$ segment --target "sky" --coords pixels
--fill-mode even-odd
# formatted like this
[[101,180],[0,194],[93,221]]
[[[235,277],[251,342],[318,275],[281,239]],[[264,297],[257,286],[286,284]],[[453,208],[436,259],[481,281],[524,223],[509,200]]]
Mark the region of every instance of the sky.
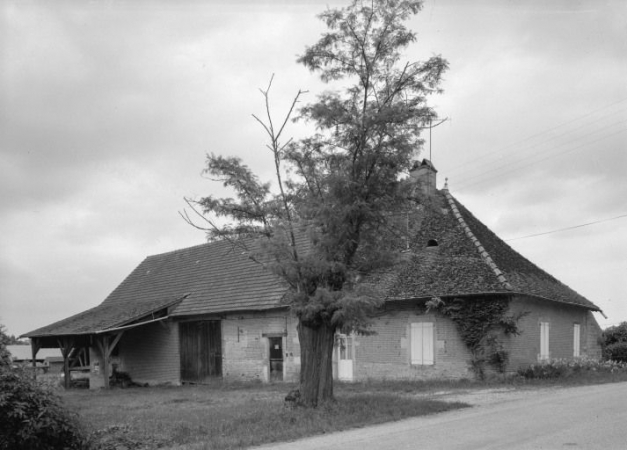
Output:
[[[19,335],[98,305],[146,256],[204,243],[205,235],[180,218],[187,198],[226,194],[221,186],[201,175],[207,153],[239,156],[264,179],[271,179],[272,165],[262,127],[251,116],[265,114],[260,88],[266,88],[272,75],[271,105],[276,121],[284,115],[298,89],[306,90],[303,105],[333,86],[324,85],[295,59],[325,31],[316,15],[329,7],[346,6],[347,1],[287,0],[192,1],[88,1],[0,0],[0,321],[10,334]],[[539,1],[477,0],[426,0],[422,12],[407,24],[419,37],[403,56],[405,61],[419,61],[440,53],[451,64],[443,83],[444,93],[429,100],[446,122],[431,130],[420,158],[430,157],[438,171],[438,188],[448,179],[449,192],[518,252],[599,306],[606,315],[594,314],[603,328],[627,321],[627,19],[627,4],[623,0]],[[289,124],[286,134],[297,138],[311,131],[303,124]]]

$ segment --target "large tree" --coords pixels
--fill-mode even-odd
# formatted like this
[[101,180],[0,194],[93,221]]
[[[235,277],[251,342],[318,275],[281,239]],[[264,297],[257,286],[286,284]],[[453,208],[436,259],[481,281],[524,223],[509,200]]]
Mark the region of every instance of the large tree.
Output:
[[[262,91],[266,101],[267,118],[256,118],[267,133],[275,167],[275,184],[264,183],[238,158],[208,155],[205,171],[234,190],[235,198],[204,197],[197,202],[209,226],[209,239],[227,239],[249,252],[250,257],[274,271],[290,287],[286,302],[298,319],[298,331],[301,350],[300,394],[302,403],[311,407],[333,398],[332,355],[336,331],[367,331],[369,314],[382,302],[382,295],[358,280],[372,271],[393,262],[397,247],[394,212],[406,209],[409,194],[401,178],[410,168],[412,158],[422,146],[420,131],[437,115],[426,103],[427,95],[439,92],[442,75],[448,65],[439,55],[422,62],[401,63],[401,51],[417,39],[404,23],[420,11],[423,2],[416,0],[357,0],[345,8],[328,10],[319,16],[329,30],[297,60],[326,81],[340,88],[320,94],[316,101],[299,109],[297,119],[309,122],[315,130],[306,140],[283,142],[284,130],[300,98],[299,92],[284,120],[276,127],[270,114],[269,99],[270,86]],[[216,218],[229,218],[228,225],[223,225]]]

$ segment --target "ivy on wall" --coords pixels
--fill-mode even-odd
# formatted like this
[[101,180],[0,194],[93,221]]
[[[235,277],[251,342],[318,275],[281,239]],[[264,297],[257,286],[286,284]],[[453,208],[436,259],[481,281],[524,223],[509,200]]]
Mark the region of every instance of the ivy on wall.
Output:
[[508,297],[490,298],[455,298],[445,301],[438,297],[434,297],[425,303],[426,311],[436,311],[454,322],[462,340],[472,355],[471,366],[477,377],[484,378],[487,363],[500,373],[505,373],[509,360],[509,355],[500,339],[501,336],[519,335],[518,321],[529,312],[522,312],[515,314],[508,314],[510,301]]

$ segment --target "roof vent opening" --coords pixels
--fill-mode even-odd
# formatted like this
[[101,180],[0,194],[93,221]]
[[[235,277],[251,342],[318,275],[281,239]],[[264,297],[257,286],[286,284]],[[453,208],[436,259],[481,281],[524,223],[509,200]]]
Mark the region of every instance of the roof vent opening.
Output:
[[439,245],[437,240],[433,239],[429,239],[427,243],[427,247],[437,247]]

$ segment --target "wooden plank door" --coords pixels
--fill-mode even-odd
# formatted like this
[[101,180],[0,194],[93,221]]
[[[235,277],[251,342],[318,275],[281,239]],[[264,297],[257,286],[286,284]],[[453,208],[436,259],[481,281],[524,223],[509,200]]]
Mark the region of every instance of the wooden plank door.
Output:
[[181,373],[181,382],[201,383],[213,377],[220,377],[222,373],[221,332],[221,325],[220,321],[211,320],[207,321],[181,322],[179,327],[180,343]]

